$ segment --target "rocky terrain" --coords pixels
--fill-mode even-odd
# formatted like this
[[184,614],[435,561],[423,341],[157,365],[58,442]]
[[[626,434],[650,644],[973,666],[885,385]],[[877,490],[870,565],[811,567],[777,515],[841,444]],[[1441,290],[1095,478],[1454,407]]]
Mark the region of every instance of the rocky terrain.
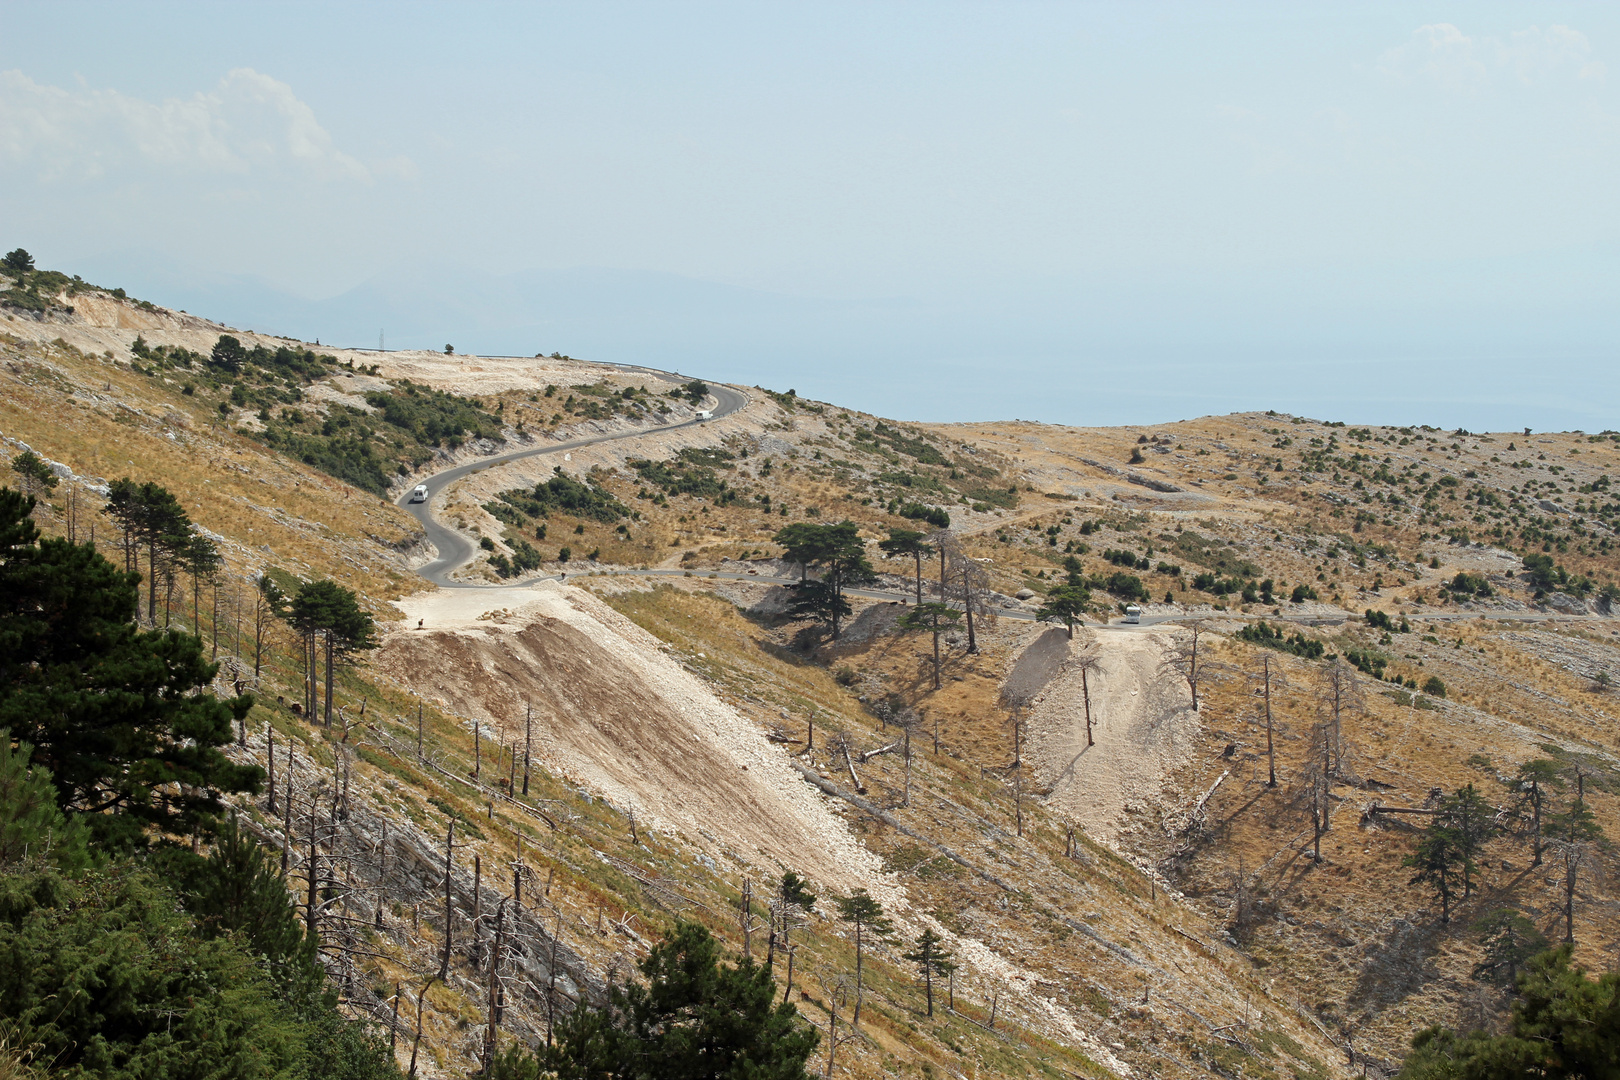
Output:
[[[792,999],[808,1023],[846,1035],[855,946],[829,899],[866,886],[895,917],[900,941],[869,953],[861,1031],[837,1050],[837,1075],[1332,1077],[1389,1074],[1423,1025],[1496,1023],[1504,994],[1474,976],[1485,915],[1511,906],[1556,940],[1565,934],[1563,871],[1533,862],[1509,781],[1525,761],[1550,757],[1617,836],[1615,555],[1608,479],[1620,466],[1620,435],[1468,432],[1362,426],[1257,412],[1136,429],[1073,429],[1023,423],[909,425],[755,386],[744,409],[701,426],[654,431],[702,407],[685,380],[562,357],[503,358],[339,350],[238,331],[78,283],[41,312],[6,307],[0,329],[0,453],[37,452],[63,480],[36,512],[43,528],[119,551],[100,507],[108,482],[124,475],[168,486],[227,557],[196,628],[219,643],[223,683],[240,678],[260,695],[241,754],[278,769],[279,795],[242,807],[299,888],[312,867],[344,867],[324,929],[347,1006],[393,1031],[398,1057],[427,1075],[465,1075],[484,1040],[496,919],[508,949],[501,1039],[543,1040],[551,1016],[626,974],[677,915],[702,919],[735,950],[764,951],[767,894],[787,869],[808,877],[822,902],[792,935]],[[385,627],[382,646],[339,685],[340,723],[312,726],[287,705],[302,689],[296,640],[274,625],[255,680],[252,582],[270,570],[351,586]],[[770,538],[785,524],[855,521],[879,572],[838,641],[786,616],[784,587],[798,576]],[[972,650],[963,625],[946,632],[939,690],[928,637],[897,626],[918,567],[875,548],[893,527],[933,532],[945,516],[960,554],[984,569]],[[1442,924],[1431,892],[1402,867],[1424,818],[1407,814],[1470,782],[1503,814],[1473,894]],[[434,512],[487,544],[460,576],[480,589],[427,590],[413,571],[433,555],[416,522],[392,501],[426,475],[499,452],[600,434],[625,438],[485,469],[452,486]],[[1620,931],[1601,847],[1576,880],[1573,928],[1578,962],[1609,969]],[[1329,656],[1354,659],[1316,860],[1311,771],[1328,702]],[[959,962],[946,1007],[926,1017],[919,980],[900,954],[925,926],[943,935]],[[323,357],[294,379],[225,370],[211,359],[220,339]],[[1093,611],[1071,638],[1033,615],[1071,570],[1093,579]],[[190,627],[189,582],[180,577],[162,617]],[[463,426],[453,433],[405,415],[420,399]],[[1309,644],[1288,652],[1252,638],[1261,621]],[[575,482],[568,505],[534,495],[558,470]],[[1184,656],[1196,629],[1202,647],[1195,710]],[[1126,599],[1143,607],[1143,625],[1119,623]]]

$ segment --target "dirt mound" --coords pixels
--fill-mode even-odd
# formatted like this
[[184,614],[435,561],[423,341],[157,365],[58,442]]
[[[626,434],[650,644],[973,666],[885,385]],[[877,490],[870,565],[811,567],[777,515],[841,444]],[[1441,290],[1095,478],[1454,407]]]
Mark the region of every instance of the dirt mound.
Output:
[[587,593],[548,581],[528,589],[449,590],[401,600],[408,628],[423,620],[425,627],[391,633],[375,660],[380,671],[467,717],[490,723],[501,742],[521,744],[526,704],[533,703],[536,745],[545,763],[652,826],[709,840],[738,861],[771,867],[791,867],[829,883],[848,886],[882,876],[878,861],[850,838],[843,824],[793,771],[784,754],[662,650],[656,640]]
[[[1166,633],[1112,630],[1077,635],[1059,672],[1034,703],[1029,722],[1026,750],[1040,785],[1053,789],[1049,800],[1055,810],[1084,827],[1090,836],[1111,843],[1117,836],[1124,813],[1151,804],[1168,774],[1192,753],[1200,726],[1199,716],[1190,707],[1185,685],[1162,666],[1172,638]],[[1078,656],[1093,650],[1098,660],[1087,676],[1094,745],[1087,746],[1085,702]]]
[[999,699],[1003,707],[1014,707],[1030,701],[1045,687],[1058,672],[1069,654],[1070,639],[1066,630],[1053,627],[1047,630],[1031,642],[1019,656],[1003,685]]
[[838,641],[839,645],[863,644],[876,638],[893,635],[899,632],[898,623],[908,608],[897,602],[880,602],[867,606],[843,628]]

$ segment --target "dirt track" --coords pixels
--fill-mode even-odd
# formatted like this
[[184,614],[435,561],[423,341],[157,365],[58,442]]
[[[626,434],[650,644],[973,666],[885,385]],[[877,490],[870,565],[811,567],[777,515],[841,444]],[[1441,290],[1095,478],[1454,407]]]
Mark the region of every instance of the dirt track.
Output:
[[[1051,787],[1050,806],[1096,839],[1111,843],[1117,838],[1124,814],[1153,802],[1166,776],[1192,752],[1200,722],[1190,705],[1185,685],[1161,666],[1172,637],[1163,632],[1110,630],[1100,633],[1077,631],[1065,665],[1033,702],[1025,749],[1038,783]],[[1099,661],[1088,677],[1095,744],[1087,747],[1081,672],[1076,660],[1088,647],[1096,650]]]
[[407,615],[405,627],[390,634],[376,660],[379,670],[465,716],[488,721],[503,742],[521,742],[526,701],[534,705],[536,745],[548,766],[628,811],[648,826],[684,834],[698,845],[755,866],[795,869],[844,888],[882,877],[879,862],[849,836],[843,823],[789,766],[784,753],[666,654],[656,640],[582,590],[545,581],[531,588],[424,593],[398,603]]

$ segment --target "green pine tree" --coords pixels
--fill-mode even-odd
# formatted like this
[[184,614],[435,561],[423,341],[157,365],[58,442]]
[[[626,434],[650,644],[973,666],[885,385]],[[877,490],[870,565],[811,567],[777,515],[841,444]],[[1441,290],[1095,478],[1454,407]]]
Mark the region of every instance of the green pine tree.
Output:
[[931,633],[933,645],[933,683],[935,691],[941,688],[940,636],[944,629],[961,617],[962,612],[942,603],[929,602],[919,604],[908,611],[898,620],[898,626],[904,631],[926,631]]
[[1551,759],[1535,759],[1520,766],[1509,785],[1509,789],[1518,797],[1518,805],[1521,813],[1528,809],[1531,819],[1532,843],[1532,867],[1541,865],[1543,857],[1543,825],[1544,811],[1551,793],[1564,787],[1564,781],[1559,764]]
[[640,965],[646,983],[609,989],[608,1001],[601,1007],[583,1003],[558,1025],[554,1042],[535,1057],[513,1050],[498,1058],[491,1075],[507,1080],[529,1080],[540,1075],[563,1080],[600,1080],[605,1077],[644,1077],[662,1080],[809,1080],[804,1065],[820,1040],[817,1032],[802,1023],[792,1005],[774,1003],[774,988],[768,969],[746,957],[733,966],[720,964],[720,945],[702,925],[681,920]]
[[836,900],[840,919],[854,926],[856,950],[856,1001],[851,1020],[852,1025],[858,1025],[864,993],[863,962],[865,946],[870,939],[885,940],[893,933],[893,925],[886,915],[880,902],[870,896],[866,888],[856,888],[849,897]]
[[1513,989],[1528,960],[1549,948],[1550,942],[1537,926],[1514,908],[1497,908],[1476,924],[1475,928],[1481,935],[1483,958],[1471,971],[1472,978],[1506,989]]
[[1583,969],[1570,966],[1571,947],[1566,945],[1533,958],[1519,979],[1519,994],[1507,1034],[1493,1035],[1478,1031],[1463,1035],[1446,1028],[1429,1028],[1413,1039],[1413,1051],[1398,1076],[1399,1080],[1520,1080],[1531,1077],[1567,1080],[1610,1080],[1620,1075],[1620,974],[1606,973],[1593,980]]
[[904,959],[916,964],[924,977],[928,1016],[933,1017],[933,1003],[932,982],[934,977],[947,977],[955,968],[952,954],[943,948],[943,940],[930,928],[925,928],[912,950],[902,954]]
[[203,658],[200,640],[178,632],[140,631],[133,623],[138,601],[137,578],[119,571],[90,546],[42,538],[28,517],[34,501],[0,487],[0,726],[34,747],[33,762],[51,772],[62,809],[81,813],[100,841],[118,848],[145,843],[153,833],[186,836],[211,826],[223,809],[222,794],[257,791],[263,774],[259,767],[233,764],[219,749],[232,741],[234,720],[252,707],[251,697],[221,701],[205,691],[218,669]]
[[375,622],[360,606],[355,593],[328,579],[303,583],[287,608],[289,620],[303,637],[306,669],[306,706],[309,720],[314,723],[317,706],[317,687],[316,670],[320,648],[324,645],[325,677],[324,724],[329,727],[332,721],[335,668],[351,663],[356,653],[376,647]]
[[1049,592],[1045,602],[1037,613],[1037,619],[1044,620],[1058,617],[1065,623],[1069,638],[1073,639],[1073,629],[1088,609],[1091,601],[1090,589],[1083,585],[1070,583],[1056,587]]
[[13,744],[9,731],[0,727],[0,870],[28,862],[44,863],[68,872],[82,870],[90,864],[87,830],[81,820],[66,817],[57,805],[56,792],[48,770],[29,766],[32,747],[25,743]]
[[927,542],[924,533],[915,530],[890,528],[888,539],[879,542],[880,549],[891,558],[912,557],[915,563],[915,580],[916,586],[915,601],[918,606],[922,606],[922,558],[933,551],[932,545]]
[[18,474],[26,494],[35,495],[44,490],[54,490],[58,484],[58,478],[48,465],[36,454],[30,450],[17,455],[11,462],[11,469]]
[[1442,905],[1442,923],[1449,923],[1451,906],[1456,886],[1456,876],[1465,858],[1461,841],[1455,830],[1438,816],[1425,831],[1413,853],[1404,859],[1402,865],[1417,870],[1409,884],[1427,884],[1433,887]]
[[1459,853],[1465,899],[1472,894],[1473,874],[1478,869],[1476,858],[1483,849],[1484,844],[1495,834],[1494,810],[1469,783],[1441,802],[1438,815],[1455,834]]
[[818,581],[803,579],[793,589],[796,597],[790,604],[790,613],[828,621],[834,641],[839,637],[841,619],[852,611],[843,594],[847,587],[872,582],[876,576],[865,554],[865,547],[853,522],[847,520],[836,524],[826,525],[796,524],[779,531],[772,539],[785,548],[784,557],[806,569],[816,567],[823,573]]

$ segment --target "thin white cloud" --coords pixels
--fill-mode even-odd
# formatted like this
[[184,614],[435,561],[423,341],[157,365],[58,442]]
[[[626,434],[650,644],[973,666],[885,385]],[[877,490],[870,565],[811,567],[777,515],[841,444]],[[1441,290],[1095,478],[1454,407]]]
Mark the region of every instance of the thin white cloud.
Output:
[[178,174],[247,174],[284,169],[318,178],[370,182],[371,172],[355,158],[338,150],[310,107],[284,83],[247,67],[230,71],[211,91],[156,103],[128,96],[115,90],[67,89],[39,84],[17,70],[0,72],[0,165],[35,170],[44,178],[93,179],[135,168]]
[[1604,63],[1593,59],[1591,45],[1585,34],[1559,23],[1544,29],[1534,26],[1513,33],[1506,39],[1490,36],[1470,36],[1451,23],[1421,25],[1406,41],[1383,52],[1374,68],[1382,78],[1395,83],[1430,83],[1449,93],[1472,94],[1498,84],[1536,85],[1565,80],[1602,81],[1607,73]]

